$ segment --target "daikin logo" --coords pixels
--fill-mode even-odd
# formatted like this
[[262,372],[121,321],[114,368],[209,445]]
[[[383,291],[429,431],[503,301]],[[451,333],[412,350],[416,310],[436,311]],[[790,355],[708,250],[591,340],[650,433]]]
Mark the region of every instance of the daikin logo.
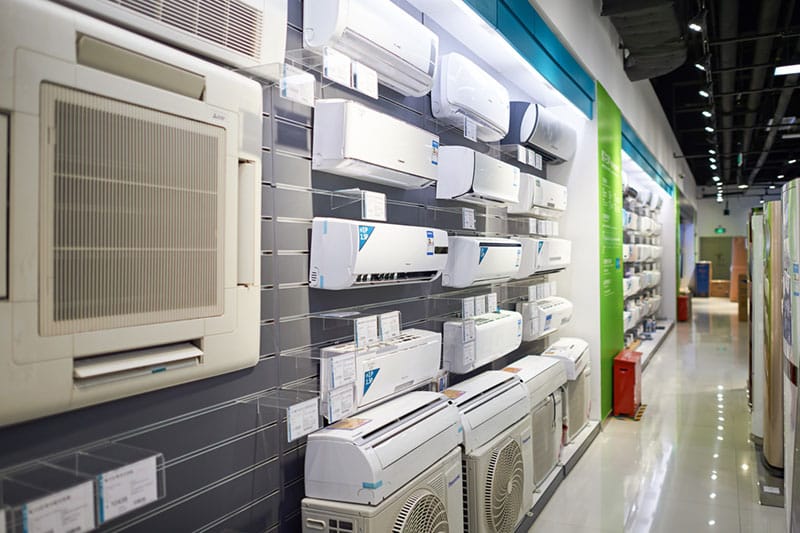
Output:
[[365,395],[371,386],[375,379],[380,369],[376,368],[377,369],[372,369],[365,372],[364,377],[364,385],[363,394]]
[[479,260],[479,264],[483,261],[488,251],[488,247],[484,246],[481,246],[480,249]]
[[358,229],[359,233],[359,251],[362,249],[370,237],[374,230],[374,226],[363,225],[359,225]]

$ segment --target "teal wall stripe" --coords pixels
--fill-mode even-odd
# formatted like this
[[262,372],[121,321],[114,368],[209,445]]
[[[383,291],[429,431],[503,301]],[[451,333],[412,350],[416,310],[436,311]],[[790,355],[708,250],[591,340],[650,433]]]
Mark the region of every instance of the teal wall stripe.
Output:
[[671,195],[674,193],[674,181],[666,170],[647,148],[627,121],[623,117],[622,122],[622,148],[655,182]]

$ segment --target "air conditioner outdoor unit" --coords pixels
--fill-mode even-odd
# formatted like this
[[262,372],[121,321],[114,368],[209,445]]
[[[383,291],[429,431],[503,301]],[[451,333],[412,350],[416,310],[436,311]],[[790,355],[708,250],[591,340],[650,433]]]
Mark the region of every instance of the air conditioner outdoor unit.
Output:
[[562,435],[562,398],[561,389],[566,383],[566,373],[562,364],[555,359],[536,356],[525,356],[502,370],[513,373],[521,380],[528,390],[529,400],[532,407],[533,461],[534,485],[538,488],[556,467],[560,455]]
[[564,367],[568,381],[566,387],[566,411],[567,429],[565,445],[572,442],[578,434],[588,423],[591,396],[590,382],[589,343],[581,339],[564,337],[555,342],[543,352],[542,356],[555,358],[561,361]]
[[516,309],[523,317],[523,332],[522,341],[529,342],[556,332],[570,321],[573,313],[573,304],[567,299],[557,296],[553,296],[532,302],[517,302]]
[[470,319],[444,322],[443,337],[444,347],[443,354],[444,370],[458,374],[463,374],[497,359],[517,349],[522,342],[522,318],[520,314],[513,311],[502,310],[477,316]]
[[353,532],[364,533],[408,532],[421,533],[463,533],[463,486],[461,456],[460,448],[456,448],[378,505],[372,506],[309,498],[303,498],[301,506],[303,532],[349,533]]
[[442,337],[440,333],[426,330],[412,328],[403,330],[399,335],[391,339],[366,348],[357,348],[355,343],[346,343],[324,348],[320,351],[320,386],[322,393],[323,412],[328,413],[327,419],[331,421],[329,399],[333,391],[344,391],[336,381],[338,366],[349,357],[353,357],[355,361],[355,383],[343,385],[353,390],[353,411],[371,406],[383,400],[414,389],[433,380],[439,372],[441,355]]
[[567,191],[566,187],[530,174],[520,173],[520,182],[519,203],[508,205],[508,214],[530,215],[536,217],[548,219],[558,219],[567,208]]
[[305,492],[307,497],[366,505],[376,505],[404,487],[431,466],[437,463],[461,443],[461,424],[459,410],[440,393],[414,391],[359,413],[356,418],[347,418],[313,433],[307,439],[305,466]]
[[460,413],[463,431],[464,513],[464,530],[472,532],[513,532],[533,505],[533,458],[531,424],[531,409],[526,388],[513,374],[497,371],[489,371],[457,384],[443,392],[452,398]]
[[439,37],[413,17],[389,0],[306,0],[303,4],[303,41],[306,48],[317,50],[330,47],[375,70],[381,83],[405,96],[422,96],[430,92],[437,63]]
[[314,217],[312,225],[312,233],[309,283],[312,288],[336,290],[342,289],[433,281],[439,277],[447,261],[449,251],[446,231],[430,228],[340,219]]
[[421,188],[436,182],[438,173],[439,136],[431,133],[351,100],[339,99],[316,100],[314,115],[312,162],[313,169],[404,189]]
[[441,57],[431,96],[432,114],[436,117],[456,127],[463,128],[466,120],[474,122],[476,126],[476,139],[486,142],[500,141],[509,131],[509,95],[505,87],[470,60],[457,53],[450,53]]
[[555,238],[544,238],[541,245],[537,245],[537,252],[536,273],[542,273],[559,271],[564,269],[570,265],[571,261],[571,241],[565,239]]
[[442,283],[444,287],[456,287],[461,288],[476,285],[482,285],[506,281],[515,275],[520,267],[522,248],[522,244],[517,240],[503,238],[483,237],[451,236],[448,239],[449,252],[443,274]]
[[174,385],[255,365],[259,354],[260,266],[261,88],[258,83],[153,41],[48,1],[8,0],[0,22],[0,109],[7,110],[10,153],[9,193],[8,298],[0,302],[0,367],[0,426]]
[[193,53],[244,70],[248,73],[275,80],[279,80],[286,47],[287,0],[233,0],[185,1],[143,0],[132,1],[116,0],[58,0],[76,8],[134,31]]
[[439,179],[437,183],[436,195],[437,199],[450,199],[498,207],[514,204],[519,201],[520,185],[520,173],[518,168],[466,147],[460,146],[442,146],[439,151]]
[[574,128],[562,120],[554,109],[549,109],[537,104],[516,101],[510,103],[510,126],[508,135],[501,142],[502,144],[523,145],[536,149],[542,153],[555,163],[559,163],[572,159],[575,155],[577,143],[577,134]]

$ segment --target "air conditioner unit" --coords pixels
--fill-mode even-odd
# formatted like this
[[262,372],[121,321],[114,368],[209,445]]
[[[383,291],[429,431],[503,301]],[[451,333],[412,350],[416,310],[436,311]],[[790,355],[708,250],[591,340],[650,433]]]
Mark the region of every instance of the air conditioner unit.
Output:
[[386,399],[414,389],[433,380],[437,375],[440,369],[442,338],[441,333],[414,328],[404,330],[397,336],[391,339],[366,348],[357,348],[355,343],[346,343],[323,348],[320,353],[320,386],[322,393],[323,412],[328,413],[328,399],[330,391],[338,386],[333,379],[336,365],[345,357],[352,355],[355,359],[354,410],[362,409]]
[[309,283],[312,288],[335,290],[397,284],[429,282],[439,278],[449,256],[446,231],[430,228],[315,217],[312,224],[312,232]]
[[541,152],[554,163],[559,163],[572,159],[575,155],[577,144],[577,134],[574,128],[562,120],[554,109],[549,109],[537,104],[516,101],[510,103],[510,126],[508,134],[501,142],[502,144],[523,145],[536,149]]
[[567,188],[563,186],[533,175],[521,173],[520,178],[519,202],[508,206],[508,214],[523,214],[548,219],[558,219],[567,208]]
[[109,0],[58,0],[75,8],[90,13],[131,30],[148,36],[201,56],[206,57],[262,77],[277,80],[281,72],[279,66],[283,63],[286,44],[287,0],[238,0],[184,1],[143,0],[133,1]]
[[313,169],[404,189],[422,188],[435,182],[437,178],[439,141],[438,136],[356,102],[342,99],[316,100],[314,115],[312,162]]
[[545,238],[540,240],[541,244],[537,245],[537,252],[536,273],[542,273],[559,271],[564,269],[570,265],[571,259],[571,241],[565,239],[555,238]]
[[520,173],[518,168],[466,147],[460,146],[442,146],[439,151],[439,179],[437,183],[436,199],[450,199],[492,206],[501,207],[518,202],[520,189]]
[[651,314],[655,314],[660,308],[660,306],[662,302],[662,297],[659,295],[652,295],[650,298],[650,304]]
[[513,532],[533,505],[533,458],[531,424],[531,409],[526,388],[513,374],[497,371],[489,371],[457,384],[443,392],[452,398],[460,413],[463,430],[463,468],[465,484],[464,497],[464,530],[472,532]]
[[8,298],[0,302],[0,367],[0,426],[174,385],[255,365],[259,355],[260,258],[261,88],[258,83],[153,41],[48,1],[8,0],[0,24],[0,109],[8,111],[10,158],[9,189]]
[[359,413],[357,417],[344,419],[308,435],[305,462],[305,491],[306,497],[368,505],[376,505],[404,487],[431,466],[450,454],[462,442],[460,415],[457,408],[440,393],[414,391]]
[[623,244],[623,247],[622,258],[624,262],[628,262],[632,261],[633,251],[633,245],[631,244]]
[[348,533],[383,533],[387,532],[446,533],[450,532],[463,533],[463,482],[461,470],[461,450],[456,448],[377,506],[362,505],[310,498],[303,498],[301,506],[303,532]]
[[657,245],[653,245],[651,248],[651,253],[652,259],[659,259],[662,257],[663,249],[662,247]]
[[482,285],[506,281],[512,277],[518,272],[521,262],[522,244],[517,240],[503,238],[483,237],[449,236],[448,241],[449,252],[442,279],[443,286],[461,288],[476,285]]
[[563,366],[559,361],[549,358],[534,356],[527,356],[511,364],[502,370],[516,374],[528,390],[529,400],[532,407],[533,460],[534,486],[539,487],[557,465],[560,454],[562,435],[562,399],[561,388],[566,385],[566,374]]
[[381,83],[405,96],[423,96],[431,90],[438,54],[438,36],[405,11],[388,0],[306,0],[303,4],[303,37],[304,47],[316,50],[330,47],[375,70]]
[[458,374],[463,374],[497,359],[515,350],[520,346],[522,339],[522,318],[520,314],[513,311],[502,310],[477,316],[470,319],[444,322],[443,335],[444,349],[443,354],[444,370]]
[[623,294],[625,298],[633,295],[637,293],[641,290],[641,283],[640,285],[641,275],[630,275],[630,276],[623,278]]
[[573,304],[567,299],[557,296],[553,296],[532,302],[517,302],[516,309],[523,317],[523,341],[529,342],[554,333],[567,324],[571,319],[573,311]]
[[509,96],[506,88],[474,63],[460,54],[451,53],[441,57],[431,96],[431,104],[433,116],[462,129],[466,119],[475,123],[477,139],[486,142],[500,141],[507,133],[509,128]]
[[561,361],[564,367],[568,381],[566,387],[566,401],[567,423],[566,444],[570,443],[587,424],[591,397],[590,380],[589,347],[588,342],[581,339],[565,337],[555,342],[543,352],[542,356],[555,358]]

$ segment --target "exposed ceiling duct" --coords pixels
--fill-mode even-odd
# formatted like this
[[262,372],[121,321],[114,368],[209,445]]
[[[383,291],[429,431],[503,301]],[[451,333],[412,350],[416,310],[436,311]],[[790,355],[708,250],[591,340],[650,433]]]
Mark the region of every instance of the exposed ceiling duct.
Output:
[[624,69],[630,80],[637,81],[656,77],[672,71],[680,66],[686,61],[687,51],[674,1],[670,0],[603,0],[601,15],[608,16],[615,27],[627,52],[624,63]]
[[[729,43],[719,47],[719,68],[723,70],[720,76],[719,92],[726,94],[721,100],[722,154],[732,154],[734,150],[733,141],[733,114],[735,102],[735,98],[732,94],[735,89],[735,79],[736,73],[730,69],[737,65],[738,52],[736,43]],[[719,20],[719,32],[721,40],[736,37],[738,28],[738,0],[727,0],[720,3],[718,14]],[[722,171],[722,184],[730,183],[735,157],[727,155],[720,160]]]

